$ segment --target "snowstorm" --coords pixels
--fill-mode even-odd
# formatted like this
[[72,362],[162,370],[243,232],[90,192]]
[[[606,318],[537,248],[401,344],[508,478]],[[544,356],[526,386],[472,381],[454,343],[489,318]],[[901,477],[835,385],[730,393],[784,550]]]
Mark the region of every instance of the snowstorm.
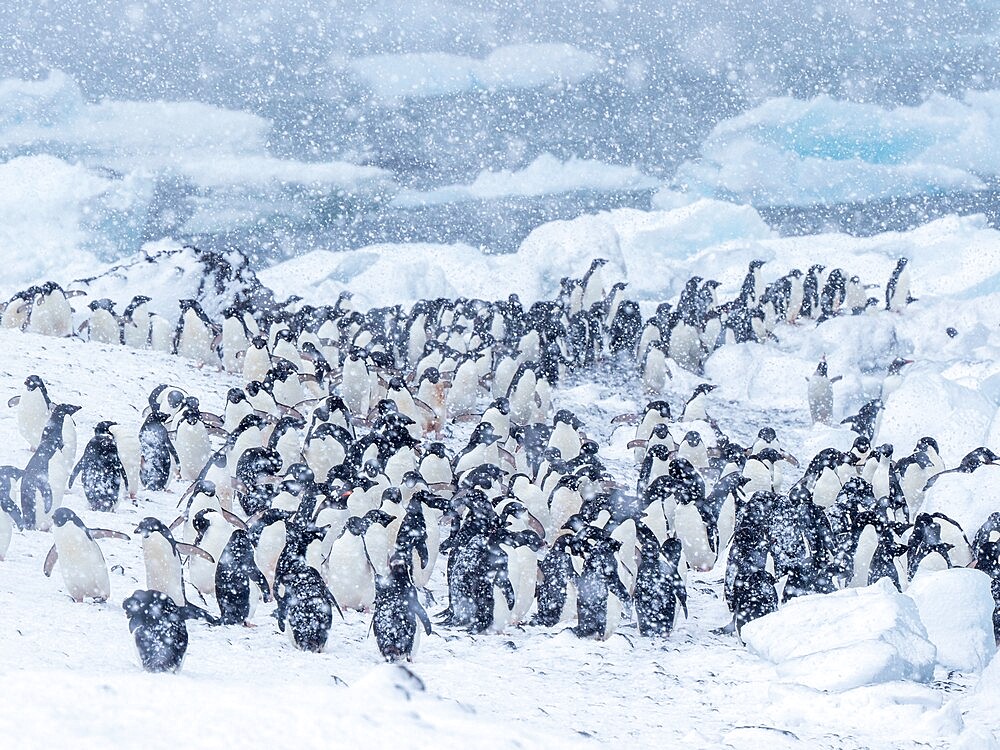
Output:
[[0,11],[0,678],[7,687],[0,725],[11,746],[274,747],[622,747],[1000,750],[1000,17],[1000,6],[974,0],[678,1],[210,0],[6,0]]

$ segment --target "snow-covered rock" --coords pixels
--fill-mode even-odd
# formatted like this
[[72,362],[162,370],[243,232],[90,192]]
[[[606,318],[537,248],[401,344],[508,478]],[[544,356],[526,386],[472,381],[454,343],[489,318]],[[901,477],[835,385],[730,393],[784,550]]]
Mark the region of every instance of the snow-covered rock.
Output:
[[938,663],[950,669],[979,672],[990,662],[996,652],[992,616],[995,604],[991,592],[990,577],[978,570],[964,568],[954,568],[917,575],[905,592],[916,604],[929,639],[936,646]]
[[904,375],[900,384],[887,398],[875,444],[890,443],[900,451],[899,457],[907,454],[921,437],[930,435],[936,438],[940,446],[942,457],[949,466],[955,466],[965,454],[986,442],[990,425],[997,407],[977,391],[947,379],[938,373],[918,370]]
[[976,533],[989,516],[1000,509],[1000,467],[990,466],[983,466],[970,474],[954,472],[939,476],[925,494],[921,512],[932,513],[940,512],[959,523],[969,541],[973,540]]
[[936,647],[929,641],[914,601],[901,594],[884,578],[871,586],[793,599],[776,612],[745,625],[742,636],[752,652],[775,664],[778,675],[787,680],[822,690],[842,691],[857,687],[898,680],[926,681],[932,678]]

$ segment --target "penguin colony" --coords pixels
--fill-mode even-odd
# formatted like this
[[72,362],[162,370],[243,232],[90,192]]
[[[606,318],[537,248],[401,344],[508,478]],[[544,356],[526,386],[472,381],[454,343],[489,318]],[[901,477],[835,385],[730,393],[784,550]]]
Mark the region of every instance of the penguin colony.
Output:
[[[12,543],[13,531],[51,532],[53,543],[42,572],[60,568],[65,591],[76,601],[110,597],[109,578],[99,539],[131,540],[121,533],[86,526],[61,500],[78,479],[91,510],[112,513],[123,501],[142,505],[141,491],[168,491],[179,495],[177,518],[146,517],[134,531],[142,546],[147,586],[122,603],[145,670],[178,670],[188,643],[187,619],[201,618],[216,626],[246,624],[258,603],[275,599],[275,622],[301,650],[322,651],[344,608],[371,612],[376,645],[387,660],[411,659],[422,634],[432,633],[430,579],[437,570],[447,584],[447,604],[436,616],[441,626],[495,634],[513,626],[568,626],[580,638],[608,639],[622,622],[633,621],[641,636],[668,637],[687,604],[687,571],[722,571],[734,631],[793,597],[888,579],[902,590],[921,570],[973,565],[991,575],[1000,602],[1000,511],[980,529],[964,529],[945,515],[921,510],[929,497],[953,475],[980,471],[1000,460],[984,446],[947,469],[930,435],[901,458],[892,445],[872,446],[883,403],[875,398],[844,421],[858,435],[850,452],[828,447],[801,463],[783,449],[777,432],[765,424],[750,447],[737,444],[708,413],[713,384],[700,384],[683,404],[670,404],[663,395],[674,366],[699,374],[710,351],[728,342],[763,342],[783,325],[816,325],[839,315],[862,315],[876,307],[898,312],[913,300],[902,258],[878,300],[856,276],[817,265],[764,284],[754,260],[735,300],[716,300],[717,281],[691,278],[675,304],[662,302],[648,320],[598,259],[581,279],[563,279],[559,296],[524,307],[515,295],[504,301],[436,299],[361,313],[345,293],[330,306],[235,304],[214,322],[195,300],[182,300],[176,324],[148,311],[149,296],[136,296],[120,315],[109,300],[94,301],[83,329],[72,331],[70,296],[52,282],[15,295],[3,311],[2,325],[54,336],[83,335],[95,341],[170,352],[241,376],[245,386],[230,388],[222,415],[205,412],[196,396],[164,383],[152,391],[137,435],[101,419],[78,459],[74,404],[58,403],[39,377],[30,374],[12,401],[20,434],[34,452],[24,468],[0,465],[0,560]],[[553,390],[569,372],[587,373],[602,364],[636,369],[650,400],[642,413],[615,417],[616,428],[634,430],[635,486],[611,475],[577,415],[553,408]],[[832,379],[823,360],[803,390],[813,422],[829,422],[833,413]],[[465,422],[473,426],[467,442],[457,445],[454,435]],[[886,362],[887,384],[908,362]]]

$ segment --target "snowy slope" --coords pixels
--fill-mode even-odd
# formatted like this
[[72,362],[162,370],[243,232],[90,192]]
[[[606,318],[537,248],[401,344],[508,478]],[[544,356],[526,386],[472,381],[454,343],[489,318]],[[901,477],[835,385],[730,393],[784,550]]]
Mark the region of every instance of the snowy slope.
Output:
[[[199,622],[191,625],[191,647],[179,676],[143,675],[138,666],[119,601],[144,584],[140,544],[109,540],[101,542],[112,573],[113,596],[107,604],[75,604],[63,593],[58,569],[51,580],[41,575],[41,564],[52,537],[38,532],[16,535],[6,561],[0,565],[0,658],[5,686],[20,699],[0,703],[0,729],[22,747],[43,747],[72,734],[84,748],[131,740],[145,721],[168,722],[169,729],[143,737],[143,747],[208,746],[226,740],[251,748],[295,741],[307,747],[354,742],[386,742],[403,735],[444,747],[534,745],[547,736],[554,746],[681,744],[686,747],[771,747],[777,741],[800,747],[916,747],[920,742],[949,743],[962,732],[961,709],[975,678],[958,675],[928,686],[898,683],[835,696],[776,681],[774,668],[745,649],[736,638],[710,632],[729,619],[713,575],[695,576],[690,585],[692,616],[664,643],[640,638],[629,628],[606,644],[579,640],[570,633],[534,628],[476,637],[442,628],[425,641],[413,669],[426,684],[427,693],[406,697],[388,685],[393,681],[368,634],[368,617],[349,613],[346,622],[335,622],[325,655],[299,653],[276,629],[265,604],[254,615],[255,628],[210,628]],[[158,382],[169,382],[201,397],[206,409],[218,409],[232,378],[165,355],[2,331],[6,401],[26,374],[41,374],[54,398],[83,405],[77,421],[81,445],[94,422],[108,417],[137,428],[147,392]],[[606,385],[568,384],[558,400],[578,407],[616,467],[626,465],[625,430],[610,437],[609,416],[639,404],[634,382],[609,380]],[[77,487],[66,500],[88,524],[129,532],[148,513],[169,521],[177,514],[175,493],[140,493],[139,507],[124,507],[112,515],[89,512]],[[0,434],[7,462],[22,463],[28,458],[10,411],[0,412]],[[995,714],[979,712],[975,726],[997,729]],[[734,408],[719,414],[724,422],[741,414]],[[786,411],[778,416],[791,427],[797,417]],[[442,582],[436,578],[433,587],[442,601]]]

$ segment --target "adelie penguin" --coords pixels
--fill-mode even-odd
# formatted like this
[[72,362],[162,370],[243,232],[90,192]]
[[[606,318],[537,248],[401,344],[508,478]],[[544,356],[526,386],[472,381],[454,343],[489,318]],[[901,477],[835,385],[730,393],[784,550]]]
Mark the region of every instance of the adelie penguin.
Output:
[[258,567],[254,558],[254,548],[247,530],[238,528],[233,532],[220,557],[215,572],[215,593],[219,606],[222,624],[227,625],[243,623],[247,624],[252,608],[251,597],[253,593],[250,585],[251,581],[261,590],[265,604],[270,600],[270,588],[263,574]]
[[55,543],[49,552],[44,563],[43,572],[48,577],[58,561],[67,592],[78,603],[89,597],[98,602],[106,601],[110,595],[109,575],[104,556],[95,540],[103,538],[112,538],[129,541],[129,537],[118,532],[102,529],[88,529],[72,510],[62,507],[53,512],[53,535]]
[[841,379],[841,375],[830,379],[828,372],[828,366],[824,356],[818,364],[816,370],[808,380],[808,400],[810,415],[813,423],[830,424],[833,411],[833,390],[832,385]]
[[906,305],[917,300],[911,296],[910,275],[908,266],[909,258],[903,257],[898,260],[887,283],[885,291],[886,310],[900,310]]
[[395,555],[390,559],[388,575],[377,577],[373,612],[372,627],[380,653],[389,663],[402,660],[411,661],[419,643],[421,626],[428,636],[432,631],[430,619],[427,613],[419,602],[416,589],[410,577],[408,562],[403,556]]
[[17,423],[19,432],[33,451],[37,448],[43,431],[48,421],[53,405],[50,400],[45,384],[39,376],[31,375],[25,379],[23,388],[20,394],[9,400],[8,406],[17,408]]
[[188,645],[187,619],[198,618],[205,619],[211,624],[217,624],[216,620],[206,612],[192,605],[179,606],[168,596],[162,592],[154,590],[138,590],[123,602],[122,606],[129,620],[129,630],[133,635],[140,662],[145,671],[157,673],[178,671],[182,665]]
[[140,479],[144,488],[151,491],[160,491],[165,490],[175,468],[180,464],[179,456],[170,438],[166,425],[171,415],[157,409],[152,411],[146,418],[139,432],[139,439],[141,455],[140,472]]
[[94,436],[88,443],[80,460],[69,477],[69,485],[71,489],[77,476],[81,474],[85,494],[92,511],[112,512],[122,496],[122,488],[128,489],[128,478],[118,452],[116,441],[110,430],[116,423],[109,421],[102,421],[95,426]]
[[640,547],[640,560],[636,576],[634,602],[639,633],[644,636],[669,636],[674,626],[677,602],[681,605],[687,618],[687,593],[679,571],[682,550],[680,541],[676,538],[668,539],[661,545],[653,534],[647,530],[642,536]]
[[[53,409],[39,442],[38,447],[24,469],[21,479],[21,508],[25,529],[48,528],[54,500],[53,484],[50,480],[50,468],[58,458],[57,454],[65,448],[65,438],[64,421],[79,410],[78,406],[67,404],[59,404]],[[43,503],[40,509],[37,503],[39,497]]]
[[195,546],[176,541],[167,527],[155,517],[146,517],[134,531],[141,535],[146,573],[147,585],[150,589],[163,592],[180,606],[186,603],[184,588],[181,554],[193,554],[205,557],[211,562],[215,562],[208,553]]

